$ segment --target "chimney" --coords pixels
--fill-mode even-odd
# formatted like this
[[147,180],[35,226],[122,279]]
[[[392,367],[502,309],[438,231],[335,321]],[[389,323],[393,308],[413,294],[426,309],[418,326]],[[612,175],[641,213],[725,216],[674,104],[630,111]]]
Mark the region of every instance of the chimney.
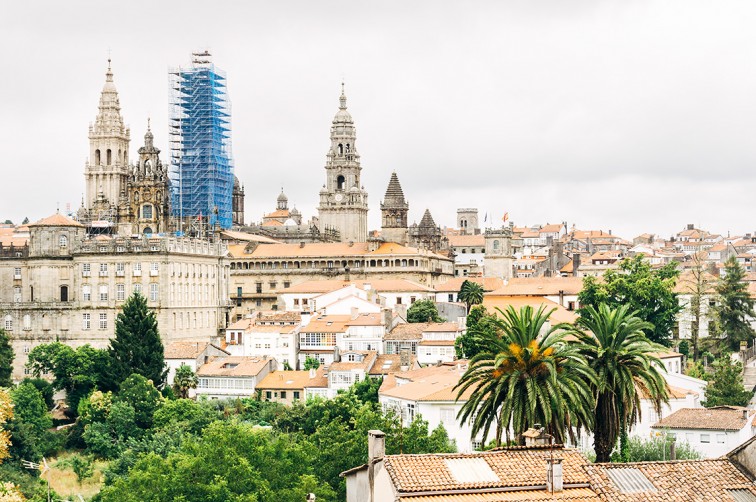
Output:
[[314,379],[316,376],[316,372],[318,371],[314,368],[310,368],[309,371],[309,377],[310,379]]
[[547,479],[546,486],[548,492],[555,493],[563,491],[563,474],[562,458],[547,458]]
[[574,253],[572,258],[573,262],[573,271],[572,273],[573,277],[579,277],[579,269],[581,260],[581,256],[579,252],[575,253]]
[[687,224],[687,230],[693,230],[694,228],[694,224]]
[[743,411],[742,409],[743,419],[747,421],[749,417],[749,411],[748,409],[744,409]]
[[350,269],[347,265],[344,270],[345,270],[345,282],[349,283],[350,281]]
[[564,306],[564,299],[565,293],[564,295],[564,290],[559,290],[559,304],[560,306]]
[[400,367],[401,371],[406,371],[409,369],[411,362],[411,353],[409,348],[401,348],[399,352],[400,352]]
[[334,349],[334,356],[333,361],[336,362],[340,362],[340,354],[338,346],[335,346]]
[[385,433],[379,430],[368,430],[368,463],[371,464],[378,460],[383,459],[385,452]]

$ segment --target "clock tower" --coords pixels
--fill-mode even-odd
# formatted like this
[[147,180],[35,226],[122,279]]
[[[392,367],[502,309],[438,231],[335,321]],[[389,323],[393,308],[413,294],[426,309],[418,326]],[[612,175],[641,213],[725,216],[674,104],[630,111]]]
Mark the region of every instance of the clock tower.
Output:
[[361,174],[360,157],[356,148],[356,132],[353,119],[347,109],[343,82],[339,108],[332,122],[330,135],[331,143],[327,156],[326,167],[326,183],[320,191],[320,203],[318,207],[319,219],[319,230],[323,233],[333,230],[338,230],[341,242],[367,242],[367,193],[361,183]]

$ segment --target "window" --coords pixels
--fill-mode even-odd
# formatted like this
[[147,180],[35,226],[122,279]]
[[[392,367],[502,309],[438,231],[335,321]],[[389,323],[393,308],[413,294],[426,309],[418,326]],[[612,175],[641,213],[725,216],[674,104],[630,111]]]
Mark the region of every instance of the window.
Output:
[[134,286],[134,290],[133,288],[134,293],[138,293],[141,294],[142,290],[142,284],[140,283],[135,283]]
[[700,442],[703,443],[710,443],[710,434],[700,434]]
[[153,209],[152,205],[148,204],[146,204],[142,206],[142,218],[145,219],[152,219],[153,215]]
[[116,276],[124,276],[125,274],[125,264],[123,263],[116,263]]
[[133,264],[133,276],[141,276],[141,263],[139,262]]
[[159,272],[159,264],[158,262],[154,262],[152,263],[151,264],[150,271],[150,275],[153,276],[157,276]]
[[107,285],[100,285],[99,288],[99,300],[102,301],[108,301],[108,289]]
[[396,304],[398,305],[402,304],[402,298],[400,297],[396,297]]
[[85,330],[89,330],[91,326],[91,314],[89,313],[83,313],[82,316],[82,329]]
[[300,398],[300,391],[293,391],[293,399],[295,400],[299,400]]
[[410,299],[410,303],[413,304],[416,302],[416,298],[415,296],[411,296]]
[[99,267],[99,275],[102,276],[107,276],[108,272],[108,264],[106,263],[101,263]]
[[274,290],[276,288],[277,284],[276,282],[272,281],[269,284],[271,290]]
[[82,286],[82,299],[85,301],[90,301],[91,299],[91,286],[86,284]]
[[104,330],[102,329],[107,329],[107,313],[100,313],[99,316],[99,329]]
[[154,302],[158,301],[159,295],[159,290],[158,286],[160,286],[156,283],[151,283],[150,286],[150,301]]
[[21,286],[14,286],[13,289],[13,301],[17,303],[22,301],[22,291]]
[[21,268],[19,267],[15,267],[14,270],[14,279],[16,280],[20,280],[21,278]]
[[285,288],[289,288],[290,286],[290,282],[288,281],[284,281],[283,286]]
[[59,236],[59,247],[62,248],[66,248],[68,243],[68,239],[67,235],[63,234]]
[[256,293],[262,293],[262,283],[258,282],[257,284],[256,282]]
[[406,421],[407,423],[411,423],[414,419],[415,415],[415,404],[413,403],[407,403],[406,408]]
[[447,428],[451,425],[455,424],[455,414],[453,408],[440,408],[440,420]]
[[454,302],[454,295],[453,293],[449,293],[448,296],[448,302]]
[[287,395],[286,391],[281,391],[280,394],[281,399],[286,399]]
[[117,284],[116,287],[116,299],[117,301],[121,301],[125,300],[125,285],[123,284]]
[[272,397],[272,392],[270,391],[266,391],[266,400],[270,400]]
[[83,263],[85,264],[82,264],[82,276],[86,277],[90,276],[91,270],[91,264],[87,263]]
[[27,314],[23,316],[23,329],[26,330],[31,330],[31,315]]
[[13,320],[11,316],[10,315],[6,315],[4,319],[4,329],[9,332],[13,330]]

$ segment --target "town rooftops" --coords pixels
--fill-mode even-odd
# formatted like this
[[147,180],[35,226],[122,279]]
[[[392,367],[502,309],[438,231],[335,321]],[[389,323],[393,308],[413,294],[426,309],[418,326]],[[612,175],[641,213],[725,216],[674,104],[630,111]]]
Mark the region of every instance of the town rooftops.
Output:
[[384,316],[380,313],[358,313],[357,315],[352,315],[350,320],[345,324],[348,326],[379,326],[383,325],[384,321]]
[[512,278],[506,285],[488,294],[491,295],[498,295],[513,296],[517,295],[530,296],[557,296],[561,292],[566,295],[577,295],[583,289],[583,282],[582,278],[576,277],[537,277],[535,278]]
[[431,332],[457,332],[461,330],[457,323],[442,322],[440,323],[404,323],[396,325],[391,331],[384,336],[384,340],[420,340],[422,337],[422,333]]
[[[400,354],[382,354],[377,356],[375,363],[369,371],[370,376],[375,376],[386,375],[390,373],[401,372],[401,358]],[[417,369],[417,357],[414,355],[410,355],[410,360],[409,369]]]
[[484,248],[485,244],[485,236],[482,234],[475,235],[449,235],[448,237],[450,246],[455,247],[477,247]]
[[326,293],[334,291],[350,286],[354,286],[365,291],[372,290],[379,292],[432,292],[432,288],[404,279],[378,279],[374,280],[349,281],[339,280],[314,280],[306,281],[290,287],[282,291],[283,294],[290,293],[309,294]]
[[435,287],[436,292],[442,293],[459,292],[465,280],[478,284],[482,286],[484,292],[494,291],[502,287],[504,283],[502,279],[494,277],[473,278],[471,277],[455,277],[442,284]]
[[226,328],[226,330],[239,330],[248,331],[254,324],[254,319],[250,317],[246,317],[239,320],[233,323]]
[[[457,390],[454,389],[467,367],[467,361],[462,360],[452,363],[447,363],[436,366],[430,366],[394,375],[396,380],[391,381],[385,380],[379,391],[380,396],[411,401],[447,401],[454,402],[457,397]],[[472,392],[469,388],[461,398],[461,400],[466,400]]]
[[[208,345],[213,345],[206,342],[175,341],[166,343],[164,350],[164,359],[195,359],[203,352],[204,352]],[[223,349],[213,346],[219,350]]]
[[55,214],[37,221],[37,222],[29,224],[29,227],[48,226],[58,226],[81,227],[85,226],[80,223],[59,213],[55,213]]
[[691,429],[733,431],[738,431],[744,428],[747,424],[752,422],[756,410],[750,410],[746,408],[734,406],[720,406],[711,408],[683,408],[657,422],[652,428]]
[[[375,363],[377,356],[377,351],[361,351],[351,350],[349,351],[344,351],[341,355],[341,361],[332,363],[328,368],[328,372],[339,371],[363,370],[367,374]],[[349,361],[344,359],[350,354],[358,354],[362,356],[362,361]]]
[[197,376],[206,377],[255,377],[269,365],[274,366],[275,364],[274,359],[263,357],[229,356],[230,357],[213,358],[207,363],[202,365],[196,372]]
[[[396,490],[409,497],[412,492],[427,492],[490,488],[522,488],[532,492],[534,487],[544,487],[540,490],[545,496],[546,460],[550,454],[550,447],[529,447],[459,454],[388,455],[384,457],[384,465]],[[586,488],[590,480],[583,467],[589,462],[578,450],[557,448],[553,452],[554,457],[562,459],[563,479],[566,493],[573,489],[570,485],[578,485],[577,488]],[[599,499],[596,494],[590,491],[584,493],[583,500]],[[530,500],[530,497],[514,499],[496,499],[470,498],[461,500]]]
[[576,322],[578,317],[576,313],[565,308],[557,303],[546,298],[542,298],[526,296],[493,296],[485,295],[483,305],[488,309],[489,313],[495,313],[499,315],[496,309],[500,309],[504,311],[511,306],[518,312],[522,307],[530,306],[537,311],[541,306],[545,307],[545,312],[553,311],[550,316],[551,323],[568,323],[572,324]]
[[300,333],[341,333],[346,332],[348,322],[352,320],[350,315],[320,315],[320,316],[312,318],[308,324],[301,329]]

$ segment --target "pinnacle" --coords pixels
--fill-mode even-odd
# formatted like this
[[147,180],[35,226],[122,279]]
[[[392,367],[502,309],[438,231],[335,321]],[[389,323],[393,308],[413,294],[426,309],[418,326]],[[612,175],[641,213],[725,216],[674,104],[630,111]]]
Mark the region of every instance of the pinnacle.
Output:
[[404,203],[404,196],[403,191],[397,176],[396,172],[392,172],[392,174],[384,198],[386,201],[390,200],[401,203]]

